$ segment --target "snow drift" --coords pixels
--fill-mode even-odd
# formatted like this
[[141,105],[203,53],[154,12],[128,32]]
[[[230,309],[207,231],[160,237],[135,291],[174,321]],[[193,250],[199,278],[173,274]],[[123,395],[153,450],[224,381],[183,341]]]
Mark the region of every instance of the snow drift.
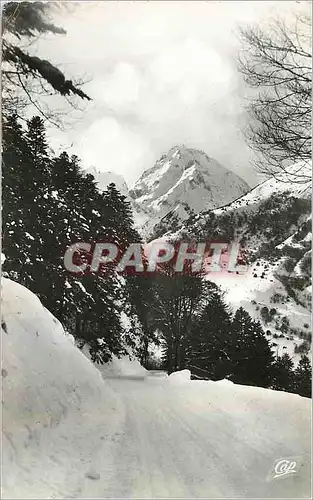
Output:
[[[60,323],[43,306],[37,297],[24,287],[8,279],[2,279],[2,335],[3,433],[2,496],[6,498],[60,498],[68,496],[79,496],[89,482],[94,484],[104,470],[108,470],[109,453],[107,448],[118,421],[118,401],[103,380],[100,373],[74,345],[70,336],[66,336]],[[93,493],[92,484],[87,491]]]
[[[135,357],[134,355],[124,355],[119,358],[113,354],[111,359],[108,363],[100,364],[95,364],[96,368],[98,369],[101,374],[103,379],[112,379],[116,378],[129,379],[144,379],[149,373],[140,363]],[[91,359],[88,346],[86,345],[82,350],[85,356],[90,360]]]
[[168,378],[168,379],[171,383],[178,384],[183,384],[190,381],[191,377],[191,373],[190,370],[184,369],[186,370],[182,370],[175,372],[171,373]]
[[122,356],[120,359],[113,355],[112,357],[112,361],[106,364],[98,367],[101,373],[103,378],[123,378],[144,379],[148,375],[148,371],[143,367],[137,359],[132,359],[128,356]]

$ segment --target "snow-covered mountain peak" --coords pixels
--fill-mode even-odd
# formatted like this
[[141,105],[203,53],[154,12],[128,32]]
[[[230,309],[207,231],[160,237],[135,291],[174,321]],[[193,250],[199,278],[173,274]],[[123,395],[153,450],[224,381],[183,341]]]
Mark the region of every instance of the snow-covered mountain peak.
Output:
[[[211,208],[234,199],[239,195],[244,194],[249,188],[245,182],[239,177],[208,156],[205,152],[182,145],[171,148],[167,154],[163,154],[153,167],[143,173],[132,189],[132,194],[137,202],[151,201],[161,199],[154,205],[156,210],[161,211],[165,201],[170,202],[179,195],[184,194],[185,199],[193,209],[197,210],[204,206]],[[199,200],[198,188],[202,188],[201,196]],[[190,194],[190,191],[197,191],[197,193]]]
[[156,162],[154,166],[145,171],[130,191],[130,195],[143,212],[149,214],[149,219],[154,219],[154,224],[158,222],[164,217],[172,213],[182,220],[189,217],[191,213],[197,213],[204,209],[211,209],[230,202],[246,193],[250,189],[245,181],[200,150],[189,148],[183,145],[178,145],[173,147]]

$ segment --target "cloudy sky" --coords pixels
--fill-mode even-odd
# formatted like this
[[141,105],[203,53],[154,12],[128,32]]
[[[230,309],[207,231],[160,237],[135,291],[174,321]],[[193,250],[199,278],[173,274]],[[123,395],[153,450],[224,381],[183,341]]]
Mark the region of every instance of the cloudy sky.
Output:
[[236,33],[238,25],[245,23],[265,23],[274,15],[285,13],[296,7],[299,2],[235,1],[208,2],[194,1],[115,2],[89,1],[72,4],[69,9],[56,15],[56,22],[67,30],[67,36],[48,37],[39,43],[38,54],[57,64],[70,76],[85,76],[88,81],[83,89],[94,99],[85,108],[78,121],[69,122],[65,132],[50,131],[54,146],[71,147],[71,151],[81,157],[84,167],[94,165],[100,170],[121,173],[130,185],[168,149],[177,144],[200,148],[252,184],[257,182],[256,175],[250,165],[252,154],[245,144],[241,131],[246,119],[243,104],[246,90],[236,70],[236,54],[239,48]]

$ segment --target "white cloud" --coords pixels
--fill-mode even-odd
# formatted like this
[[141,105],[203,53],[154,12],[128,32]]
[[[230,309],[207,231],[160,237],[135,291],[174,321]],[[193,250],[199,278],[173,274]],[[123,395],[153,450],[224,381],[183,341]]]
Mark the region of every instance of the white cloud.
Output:
[[65,64],[64,68],[73,75],[90,74],[93,80],[84,87],[94,99],[79,123],[74,125],[62,138],[63,142],[74,142],[73,151],[81,156],[86,167],[92,164],[103,170],[111,170],[123,175],[129,183],[134,182],[143,169],[150,167],[161,154],[177,143],[184,143],[191,147],[199,147],[229,168],[244,176],[249,183],[255,181],[255,174],[249,165],[251,154],[240,132],[244,117],[243,103],[240,96],[243,92],[242,83],[236,70],[236,52],[239,45],[234,33],[238,24],[245,22],[262,22],[276,10],[281,13],[290,10],[291,2],[246,2],[240,1],[226,2],[182,2],[178,1],[138,2],[81,2],[66,16],[62,15],[58,21],[68,32],[66,37],[51,37],[46,41],[40,41],[40,53]]
[[93,86],[93,98],[101,100],[117,112],[120,110],[125,111],[132,108],[138,101],[142,84],[140,76],[137,72],[135,67],[128,63],[122,62],[118,62],[111,73],[105,76],[101,82],[96,80]]
[[149,150],[149,146],[140,135],[136,134],[119,122],[113,117],[103,117],[90,125],[84,132],[77,147],[78,153],[85,165],[94,165],[100,170],[104,171],[109,170],[126,176],[127,172],[131,166],[135,175],[138,176],[142,171],[145,166],[145,159],[151,157]]

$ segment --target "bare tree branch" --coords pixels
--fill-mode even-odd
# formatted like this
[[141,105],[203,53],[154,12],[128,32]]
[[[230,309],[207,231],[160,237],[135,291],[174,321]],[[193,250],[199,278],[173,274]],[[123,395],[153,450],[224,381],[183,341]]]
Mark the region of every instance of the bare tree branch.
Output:
[[[311,160],[312,151],[311,144],[311,84],[312,78],[311,25],[310,18],[297,16],[292,27],[287,26],[282,20],[276,19],[268,31],[264,31],[258,26],[240,28],[240,35],[243,45],[243,49],[239,57],[239,70],[243,76],[246,83],[252,88],[257,89],[255,97],[250,98],[247,108],[250,122],[244,131],[249,145],[258,155],[255,165],[259,171],[273,176],[284,173],[288,174],[288,183],[292,177],[294,182],[307,182],[311,176],[306,166]],[[291,171],[288,167],[296,162],[302,162],[303,168],[296,168]],[[280,175],[280,181],[285,178]]]
[[62,128],[62,117],[70,115],[65,107],[62,112],[55,109],[55,102],[51,107],[47,105],[50,96],[62,96],[69,105],[70,111],[78,111],[77,99],[90,101],[90,97],[81,89],[83,82],[67,79],[59,67],[55,66],[48,61],[28,52],[27,48],[35,42],[40,36],[48,33],[55,35],[66,34],[65,30],[54,25],[49,16],[51,9],[60,7],[60,3],[44,2],[9,2],[3,7],[2,26],[3,33],[2,54],[2,82],[3,98],[2,105],[3,113],[9,113],[17,104],[19,117],[25,115],[27,106],[32,105],[40,115],[54,125]]

